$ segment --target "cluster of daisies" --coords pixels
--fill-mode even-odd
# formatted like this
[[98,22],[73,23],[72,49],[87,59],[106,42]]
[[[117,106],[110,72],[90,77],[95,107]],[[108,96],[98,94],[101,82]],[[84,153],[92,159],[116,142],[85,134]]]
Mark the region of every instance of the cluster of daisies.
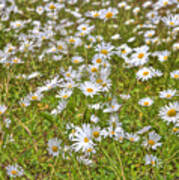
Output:
[[[39,63],[46,63],[47,59],[50,59],[50,63],[59,63],[64,62],[68,63],[68,68],[59,66],[56,74],[43,82],[43,85],[37,87],[19,99],[19,105],[22,109],[31,106],[31,102],[39,102],[46,97],[47,92],[56,91],[55,99],[59,104],[48,113],[53,116],[57,116],[64,111],[68,109],[69,99],[74,96],[76,91],[80,94],[80,98],[87,100],[94,99],[99,96],[105,98],[111,96],[110,101],[88,104],[88,108],[94,112],[90,117],[90,123],[75,124],[72,120],[66,124],[66,133],[69,144],[65,144],[58,136],[48,140],[46,145],[49,155],[55,157],[60,156],[65,159],[70,159],[71,154],[75,153],[78,161],[86,165],[93,165],[93,155],[100,151],[101,146],[101,142],[107,139],[121,143],[138,143],[142,148],[147,149],[144,161],[146,165],[157,166],[162,165],[162,160],[157,158],[155,153],[157,149],[162,148],[162,138],[154,129],[151,125],[145,126],[141,129],[135,132],[128,132],[119,117],[120,110],[124,105],[119,102],[119,98],[125,101],[131,98],[130,92],[126,92],[118,97],[113,95],[112,87],[114,83],[111,77],[113,75],[112,66],[114,66],[113,57],[117,58],[121,61],[121,65],[126,71],[135,70],[135,78],[137,82],[144,83],[152,83],[152,79],[160,80],[166,75],[165,69],[154,69],[151,59],[164,66],[171,60],[172,54],[179,50],[179,44],[177,40],[179,29],[179,16],[176,11],[179,5],[177,0],[159,0],[154,3],[150,0],[134,7],[130,0],[118,3],[117,7],[114,7],[110,1],[100,1],[92,2],[89,0],[85,0],[82,5],[85,6],[90,4],[95,10],[88,11],[83,14],[78,6],[78,0],[42,0],[42,5],[31,7],[25,7],[25,13],[35,13],[36,20],[29,18],[11,20],[13,14],[17,14],[19,18],[25,14],[21,8],[17,6],[15,0],[2,0],[0,3],[0,16],[2,21],[0,24],[0,29],[4,28],[4,32],[8,33],[12,31],[13,37],[18,43],[8,42],[0,51],[0,64],[5,68],[9,76],[13,73],[13,67],[17,64],[26,68],[30,66],[29,60],[30,58]],[[157,103],[156,99],[165,99],[169,102],[159,109],[157,116],[166,122],[166,125],[172,124],[173,127],[172,132],[175,136],[179,131],[179,103],[176,101],[171,101],[179,95],[176,88],[167,88],[160,91],[157,96],[145,97],[137,101],[144,109]],[[112,26],[118,32],[119,25],[114,23],[119,21],[119,11],[127,12],[131,13],[133,18],[127,20],[121,25],[127,28],[133,27],[132,36],[126,42],[122,42],[123,36],[117,33],[109,37],[112,41],[109,41],[97,32],[98,22],[102,23],[114,22]],[[3,120],[0,125],[0,131],[3,131],[1,127],[4,123],[7,129],[11,126],[11,121],[8,115],[8,106],[4,103],[0,103],[0,116]],[[6,166],[7,174],[11,177],[23,176],[24,170],[20,165],[16,164]],[[20,80],[24,79],[30,81],[44,76],[45,72],[35,71],[28,74],[16,74],[15,79]],[[179,70],[174,67],[167,76],[173,81],[177,82],[179,78]],[[166,38],[159,38],[159,24],[166,32]],[[106,121],[97,116],[99,111],[110,116],[106,123]],[[145,19],[139,16],[142,9],[146,9]],[[141,37],[141,45],[133,47],[133,43],[137,42]],[[14,142],[13,137],[9,135],[9,142]],[[165,15],[160,14],[161,9],[165,9]],[[136,22],[136,17],[140,19],[140,24]],[[167,44],[170,44],[171,50],[168,50]],[[158,47],[165,44],[162,49]],[[81,53],[82,48],[85,54]],[[34,4],[38,0],[33,0]]]

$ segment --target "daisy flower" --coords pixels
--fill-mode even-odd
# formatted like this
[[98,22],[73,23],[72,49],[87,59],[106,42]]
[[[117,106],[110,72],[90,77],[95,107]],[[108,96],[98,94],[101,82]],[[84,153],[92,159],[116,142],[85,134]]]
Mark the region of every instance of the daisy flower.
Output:
[[82,43],[81,39],[77,37],[75,37],[71,36],[67,38],[67,43],[68,43],[75,46],[76,47],[80,46]]
[[99,118],[93,114],[92,116],[91,114],[90,120],[91,122],[96,123],[99,121]]
[[147,154],[145,157],[145,165],[147,165],[152,164],[150,165],[154,166],[158,164],[158,160],[156,156],[150,155]]
[[174,103],[169,103],[169,105],[165,105],[164,107],[160,108],[159,115],[161,118],[169,123],[171,122],[176,123],[179,119],[179,103],[177,102],[172,102]]
[[109,112],[107,113],[112,112],[110,113],[118,111],[119,109],[122,105],[120,104],[118,104],[117,100],[114,98],[110,104],[107,104],[107,108],[104,109],[103,112]]
[[36,8],[36,12],[40,15],[43,14],[44,10],[45,9],[41,6],[39,6]]
[[143,65],[147,63],[149,59],[148,57],[150,53],[148,51],[149,47],[145,45],[144,46],[133,49],[135,50],[135,53],[132,54],[129,61],[126,63],[128,63],[135,66],[139,66]]
[[171,4],[173,3],[169,0],[158,0],[160,1],[156,1],[158,2],[154,4],[155,9],[158,9],[162,7],[166,7]]
[[165,24],[166,25],[169,27],[174,27],[179,25],[179,15],[170,15],[167,17],[163,17],[162,20]]
[[167,90],[161,91],[159,97],[162,98],[171,99],[174,95],[175,97],[176,91],[177,90],[168,89],[170,90]]
[[123,130],[122,129],[119,131],[117,131],[117,133],[115,137],[115,140],[121,143],[122,143],[125,137],[125,134]]
[[92,11],[90,11],[85,14],[87,16],[93,18],[100,18],[101,12],[96,10]]
[[82,150],[82,152],[85,152],[89,149],[87,148],[91,148],[94,144],[91,138],[92,138],[91,135],[91,131],[90,124],[84,124],[83,123],[82,128],[78,127],[77,126],[76,131],[74,137],[73,139],[72,137],[72,141],[75,143],[72,145],[72,149],[74,149],[77,153],[80,150]]
[[43,98],[43,94],[40,93],[42,92],[37,91],[33,93],[31,93],[27,96],[27,100],[28,99],[31,101],[36,101],[39,100],[37,101],[41,100],[42,96]]
[[144,81],[145,81],[152,78],[154,75],[153,68],[149,67],[150,68],[144,67],[142,68],[138,71],[136,75],[137,75],[137,79]]
[[179,132],[179,123],[175,124],[176,125],[172,128],[172,132],[175,134],[178,134]]
[[116,113],[115,115],[111,115],[109,121],[109,126],[110,126],[114,128],[119,127],[123,124],[119,122],[118,116]]
[[30,105],[30,100],[27,98],[23,98],[25,99],[20,100],[19,104],[23,107],[26,107]]
[[57,96],[56,94],[56,97],[64,99],[68,99],[72,94],[72,91],[68,89],[64,89],[60,91],[59,91]]
[[127,6],[127,4],[124,0],[123,2],[118,3],[118,6],[119,8],[123,8]]
[[137,131],[137,134],[143,134],[150,130],[151,128],[151,126],[146,126],[141,129],[142,130]]
[[4,105],[0,105],[0,115],[2,115],[7,109],[8,108]]
[[115,53],[120,56],[124,57],[131,53],[132,51],[132,49],[126,44],[121,45],[120,47],[118,47],[116,52]]
[[57,50],[64,53],[67,53],[67,46],[65,42],[63,41],[57,41]]
[[107,9],[100,10],[100,18],[106,20],[108,20],[115,17],[118,12],[116,8],[112,8],[110,7]]
[[54,156],[58,156],[59,154],[59,150],[61,149],[60,144],[61,144],[61,140],[58,140],[57,138],[53,138],[49,140],[48,143],[48,148],[47,149],[50,155]]
[[57,86],[68,89],[74,89],[72,88],[79,86],[77,85],[79,84],[74,81],[69,79],[67,82],[64,82]]
[[124,130],[120,127],[115,127],[115,128],[112,126],[110,126],[101,132],[105,138],[107,136],[111,138],[116,137],[117,137],[119,133],[123,131]]
[[93,28],[94,30],[94,26],[90,26],[87,24],[82,24],[78,26],[77,29],[78,30],[83,33],[85,34],[89,34],[92,30]]
[[84,164],[88,166],[92,165],[93,161],[92,163],[92,160],[91,160],[85,156],[81,156],[77,157],[77,159],[79,162]]
[[148,98],[143,98],[139,100],[138,104],[142,106],[151,106],[153,104],[153,100],[152,99],[147,97]]
[[179,43],[174,43],[173,46],[173,50],[175,51],[179,50]]
[[126,137],[129,141],[134,142],[135,142],[139,141],[140,137],[136,134],[132,133],[126,133]]
[[161,146],[163,144],[158,142],[161,138],[161,136],[160,136],[156,133],[153,131],[149,133],[149,135],[148,139],[146,139],[143,143],[144,146],[146,147],[153,148],[151,149],[156,150],[158,146]]
[[96,141],[101,141],[101,128],[98,126],[94,126],[91,130],[93,140]]
[[56,115],[60,113],[66,108],[68,101],[62,100],[63,101],[59,101],[58,104],[57,108],[52,110],[51,113],[52,114]]
[[133,9],[133,13],[136,15],[140,12],[140,8],[138,7],[137,7]]
[[8,176],[13,177],[18,177],[23,176],[24,172],[23,168],[17,164],[13,165],[8,165],[6,168]]
[[129,99],[131,97],[130,94],[120,94],[120,97],[125,100]]
[[115,48],[109,43],[102,42],[101,44],[98,44],[95,50],[99,52],[97,53],[99,53],[105,57],[110,57],[112,54],[112,50]]
[[82,57],[78,56],[74,56],[73,58],[72,56],[72,63],[77,64],[78,64],[84,61]]
[[168,60],[168,58],[171,53],[169,51],[165,50],[166,51],[161,51],[156,53],[156,55],[157,55],[160,62],[164,62]]
[[155,31],[153,30],[149,30],[151,31],[146,31],[144,35],[145,38],[151,38],[155,33]]
[[98,84],[90,82],[91,81],[85,81],[84,83],[80,84],[80,89],[83,93],[84,95],[92,97],[100,92],[101,90],[100,86]]
[[95,54],[92,60],[92,63],[95,65],[101,65],[104,61],[104,56],[101,54]]
[[171,72],[170,75],[171,77],[175,79],[179,79],[179,70],[175,70]]

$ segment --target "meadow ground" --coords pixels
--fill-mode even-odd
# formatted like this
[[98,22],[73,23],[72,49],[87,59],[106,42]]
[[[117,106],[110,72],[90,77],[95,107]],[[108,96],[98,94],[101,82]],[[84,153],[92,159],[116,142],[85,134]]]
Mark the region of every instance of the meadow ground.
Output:
[[77,180],[140,180],[175,180],[179,175],[179,148],[178,143],[179,121],[178,85],[179,79],[179,35],[179,17],[178,12],[179,2],[175,0],[140,1],[134,0],[121,1],[116,0],[0,0],[0,139],[0,180],[12,179],[29,180],[58,180],[62,179]]

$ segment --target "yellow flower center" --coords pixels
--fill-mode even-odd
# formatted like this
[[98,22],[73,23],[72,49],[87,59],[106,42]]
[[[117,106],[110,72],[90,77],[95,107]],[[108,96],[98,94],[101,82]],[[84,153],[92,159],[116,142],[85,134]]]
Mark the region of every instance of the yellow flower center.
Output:
[[112,12],[107,12],[105,16],[105,17],[109,19],[110,18],[114,15],[113,14]]
[[11,46],[8,50],[8,52],[11,52],[13,49]]
[[126,53],[126,52],[125,48],[124,50],[121,51],[123,55],[124,54]]
[[75,58],[74,63],[78,64],[76,63],[79,63],[79,61],[80,60],[76,59]]
[[92,93],[94,90],[91,88],[87,88],[87,92],[90,93]]
[[25,46],[27,49],[30,45],[31,44],[25,44]]
[[14,64],[15,63],[18,63],[18,59],[13,59]]
[[150,33],[149,32],[148,37],[152,37],[152,33]]
[[172,26],[174,25],[174,22],[172,22],[168,23]]
[[173,132],[178,132],[179,130],[179,128],[174,127],[173,130]]
[[85,144],[86,143],[90,142],[89,141],[89,140],[86,136],[84,139]]
[[1,110],[0,112],[0,116],[2,114]]
[[113,110],[115,107],[115,105],[110,106],[112,107]]
[[148,40],[147,39],[146,44],[150,44],[150,40]]
[[33,99],[31,100],[37,100],[37,98],[39,97],[35,96],[30,97]]
[[69,77],[72,75],[70,73],[66,73],[66,76]]
[[68,98],[68,95],[64,95],[63,97],[64,99]]
[[100,59],[99,57],[96,61],[96,63],[101,63],[102,61],[101,57]]
[[82,32],[81,31],[80,36],[83,36],[85,34]]
[[145,101],[147,102],[144,102],[145,107],[146,106],[149,105],[149,102]]
[[146,71],[142,73],[144,74],[142,75],[146,76],[150,73],[147,71]]
[[102,79],[98,79],[97,78],[96,83],[100,84],[104,81]]
[[56,7],[54,4],[51,4],[49,7],[49,9],[53,10],[57,8]]
[[63,46],[62,45],[58,45],[57,49],[58,47],[58,50],[62,50],[63,48]]
[[12,175],[16,175],[17,173],[17,171],[16,170],[12,170],[11,173]]
[[86,27],[82,27],[82,30],[86,31],[84,30],[88,29]]
[[167,94],[166,97],[166,98],[170,98],[171,96],[171,94]]
[[178,79],[179,77],[178,73],[177,75],[176,73],[174,76],[174,78]]
[[92,152],[92,148],[88,148],[87,151],[88,152]]
[[105,86],[108,84],[104,83],[102,85],[103,87],[107,87]]
[[168,5],[168,1],[166,1],[162,4],[164,4],[164,6]]
[[22,25],[19,23],[15,25],[17,26],[15,27],[20,27]]
[[21,106],[24,107],[26,106],[25,103],[21,103]]
[[69,41],[70,43],[74,43],[76,41],[74,39],[70,39]]
[[167,114],[169,117],[173,117],[176,116],[176,110],[174,109],[170,109],[167,113]]
[[155,161],[151,161],[151,164],[154,165],[155,165]]
[[168,58],[168,56],[164,56],[164,58],[162,59],[167,60]]
[[99,13],[95,13],[93,16],[94,18],[95,16],[95,18],[99,16]]
[[91,72],[97,72],[97,68],[96,67],[92,67],[91,70]]
[[139,53],[138,56],[139,59],[142,59],[144,57],[144,53]]
[[113,131],[111,131],[111,134],[114,135],[116,133]]
[[148,144],[152,146],[155,145],[155,141],[153,140],[148,140]]
[[132,136],[129,140],[132,142],[134,142],[134,138]]
[[93,134],[94,137],[97,138],[99,137],[99,132],[98,131],[94,131]]
[[56,146],[52,146],[52,150],[53,152],[57,152],[58,151],[58,147]]
[[123,137],[121,135],[119,138],[119,141],[122,141],[123,139]]
[[107,55],[108,54],[108,50],[104,49],[102,49],[101,52],[102,54]]
[[75,129],[72,129],[72,130],[73,135],[76,131]]

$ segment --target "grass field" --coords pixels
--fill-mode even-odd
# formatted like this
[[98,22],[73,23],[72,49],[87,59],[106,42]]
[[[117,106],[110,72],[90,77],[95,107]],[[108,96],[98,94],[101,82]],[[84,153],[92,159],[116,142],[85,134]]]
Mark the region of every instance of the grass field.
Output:
[[179,35],[179,16],[178,12],[179,2],[175,0],[140,1],[134,0],[121,1],[116,0],[0,0],[0,139],[0,180],[12,179],[29,180],[117,180],[177,180],[179,176],[179,146],[178,142],[179,122],[179,105],[178,101],[179,73]]

